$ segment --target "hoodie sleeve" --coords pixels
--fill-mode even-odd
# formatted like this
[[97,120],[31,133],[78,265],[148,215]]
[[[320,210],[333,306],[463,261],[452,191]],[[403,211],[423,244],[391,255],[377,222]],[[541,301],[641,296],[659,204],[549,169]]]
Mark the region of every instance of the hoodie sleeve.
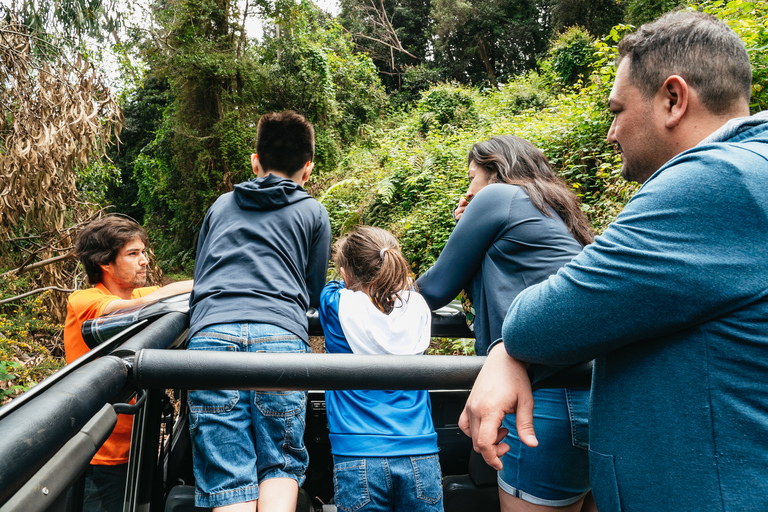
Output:
[[[195,257],[195,262],[193,272],[193,278],[197,280],[199,277],[205,259],[204,256],[206,240],[207,237],[212,206],[208,210],[205,216],[198,235],[197,246]],[[189,303],[191,307],[198,299],[195,286],[194,285],[190,296]]]
[[306,272],[306,280],[310,303],[310,307],[318,307],[320,300],[320,294],[325,284],[331,252],[331,231],[329,219],[327,212],[321,204],[317,203],[320,209],[317,224],[312,241]]
[[756,199],[753,183],[766,182],[759,157],[747,151],[705,149],[696,149],[680,156],[646,183],[603,234],[554,276],[521,292],[508,311],[503,327],[503,338],[508,354],[524,361],[543,364],[569,364],[602,356],[632,343],[661,339],[693,329],[745,306],[765,295],[768,288],[768,219],[766,204]]
[[326,352],[331,353],[353,353],[347,342],[339,320],[339,305],[341,290],[344,290],[344,283],[336,280],[331,280],[323,289],[321,293],[320,305],[318,309],[320,321],[324,332]]
[[417,280],[417,289],[432,310],[438,309],[454,299],[480,269],[485,255],[500,233],[506,227],[510,212],[510,205],[512,185],[490,185],[482,190],[470,203],[450,236],[435,265]]

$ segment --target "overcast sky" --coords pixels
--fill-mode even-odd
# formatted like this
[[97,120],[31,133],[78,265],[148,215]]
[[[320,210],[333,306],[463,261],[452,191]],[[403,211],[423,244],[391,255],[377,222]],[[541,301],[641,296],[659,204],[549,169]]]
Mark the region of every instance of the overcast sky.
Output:
[[[253,17],[246,20],[245,28],[248,37],[260,39],[262,35],[261,19],[260,20]],[[338,14],[340,10],[339,0],[311,0],[323,10],[334,15]],[[239,0],[241,7],[244,7],[245,0]]]

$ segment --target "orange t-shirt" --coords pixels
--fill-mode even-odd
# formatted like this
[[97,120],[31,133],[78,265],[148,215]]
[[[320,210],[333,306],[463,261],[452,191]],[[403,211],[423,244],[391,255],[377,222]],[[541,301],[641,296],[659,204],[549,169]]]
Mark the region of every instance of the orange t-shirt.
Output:
[[[101,316],[107,305],[115,300],[120,300],[119,296],[113,295],[103,284],[99,283],[94,287],[89,289],[75,291],[70,295],[67,308],[68,314],[65,322],[64,335],[65,354],[67,363],[71,363],[83,355],[90,351],[83,338],[81,330],[84,322]],[[112,433],[91,461],[92,465],[115,465],[127,463],[130,445],[132,425],[132,416],[121,414]],[[159,287],[143,287],[133,291],[131,299],[139,298],[155,291]]]

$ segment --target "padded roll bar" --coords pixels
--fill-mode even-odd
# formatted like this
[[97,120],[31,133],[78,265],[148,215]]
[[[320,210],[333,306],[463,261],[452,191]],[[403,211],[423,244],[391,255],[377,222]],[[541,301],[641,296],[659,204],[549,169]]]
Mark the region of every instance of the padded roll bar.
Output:
[[106,356],[71,374],[31,402],[23,409],[24,421],[0,421],[0,503],[5,502],[80,430],[116,394],[121,390],[127,381],[128,371],[126,364],[120,359],[112,356]]
[[390,355],[241,353],[206,351],[169,351],[148,349],[138,352],[134,361],[133,374],[134,385],[141,388],[208,389],[248,389],[281,390],[322,389],[328,390],[353,389],[468,389],[473,383],[486,357],[439,356],[435,355],[398,356]]

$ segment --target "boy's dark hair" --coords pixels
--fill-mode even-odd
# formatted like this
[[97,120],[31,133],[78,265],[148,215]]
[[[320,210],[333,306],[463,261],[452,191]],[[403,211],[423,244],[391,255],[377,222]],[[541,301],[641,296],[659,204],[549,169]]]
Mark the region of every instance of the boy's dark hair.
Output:
[[270,113],[261,117],[258,124],[256,149],[261,166],[264,171],[276,171],[291,176],[299,172],[308,161],[312,161],[314,157],[314,130],[312,124],[302,116],[291,110],[277,113]]
[[335,243],[333,260],[337,268],[344,268],[347,275],[346,287],[353,290],[367,289],[374,305],[385,314],[391,313],[401,292],[415,286],[411,284],[409,264],[401,252],[399,244],[392,234],[380,228],[369,226],[361,226]]
[[749,100],[751,93],[752,73],[748,54],[744,44],[735,32],[722,21],[710,15],[696,12],[672,12],[664,15],[654,22],[642,26],[635,32],[627,35],[618,43],[619,60],[630,57],[630,83],[639,89],[646,98],[651,98],[670,75],[679,75],[696,91],[705,107],[715,115],[727,113],[741,99]]
[[127,243],[138,237],[147,246],[148,238],[143,228],[133,220],[119,216],[106,216],[87,225],[79,234],[75,243],[75,254],[82,263],[85,269],[89,284],[94,285],[102,281],[103,277],[101,265],[107,265],[114,262],[119,251]]

